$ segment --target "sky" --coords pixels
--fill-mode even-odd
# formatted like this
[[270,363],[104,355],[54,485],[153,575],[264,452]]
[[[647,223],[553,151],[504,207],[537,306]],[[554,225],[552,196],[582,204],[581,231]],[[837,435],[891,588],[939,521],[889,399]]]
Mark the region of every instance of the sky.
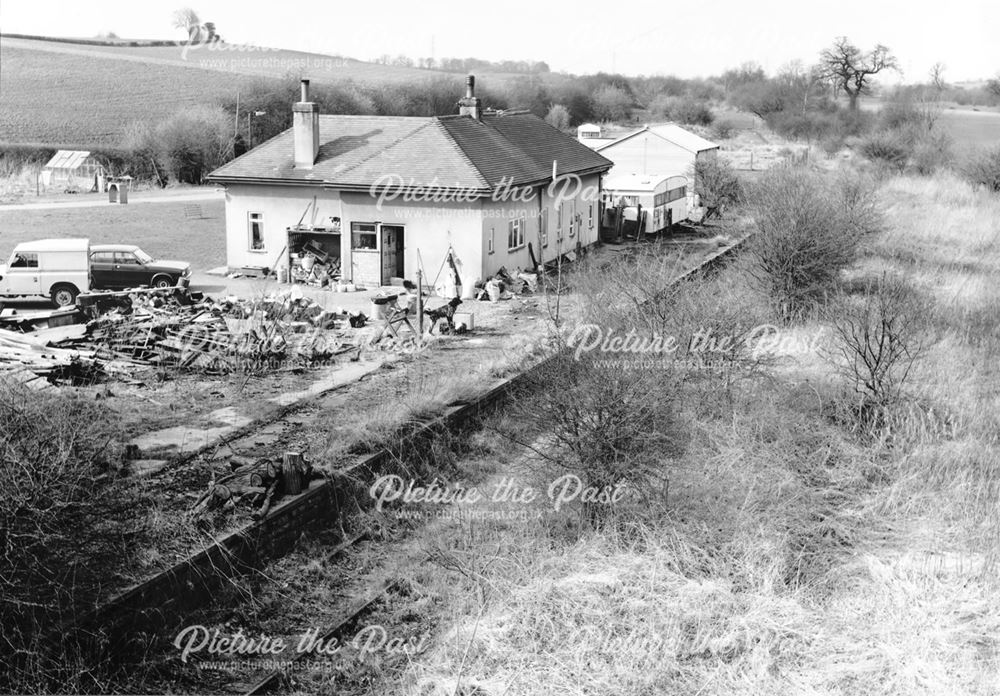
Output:
[[941,61],[948,81],[981,80],[1000,73],[1000,3],[995,0],[952,0],[942,3],[889,0],[841,0],[835,3],[803,0],[701,1],[652,0],[558,3],[535,0],[478,3],[447,1],[386,0],[347,3],[340,0],[293,0],[283,3],[224,0],[179,0],[162,4],[101,0],[75,1],[0,0],[0,32],[87,38],[109,30],[124,38],[180,39],[185,36],[170,25],[174,9],[191,6],[203,21],[213,21],[225,41],[341,55],[367,60],[386,54],[416,57],[464,57],[546,61],[553,70],[577,73],[616,71],[631,75],[673,74],[683,77],[708,76],[752,60],[772,72],[791,61],[814,62],[820,50],[842,34],[864,49],[883,43],[899,58],[903,74],[886,81],[924,82],[932,65]]

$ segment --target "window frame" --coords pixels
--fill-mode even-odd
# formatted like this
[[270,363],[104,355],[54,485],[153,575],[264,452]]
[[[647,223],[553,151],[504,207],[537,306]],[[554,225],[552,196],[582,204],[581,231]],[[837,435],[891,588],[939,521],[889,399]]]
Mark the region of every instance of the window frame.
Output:
[[487,239],[487,253],[490,255],[494,254],[495,250],[495,226],[491,226],[489,231],[489,235]]
[[526,246],[524,226],[524,217],[512,218],[508,223],[508,245],[507,249],[508,253],[522,249]]
[[[254,253],[266,253],[267,249],[266,238],[264,228],[264,213],[259,211],[247,211],[248,229],[248,251]],[[255,226],[257,227],[259,242],[259,246],[254,246],[254,232]]]
[[22,265],[13,263],[10,265],[10,269],[39,269],[39,256],[38,252],[31,252],[25,251],[16,253],[16,257],[23,259],[26,262]]
[[[350,231],[351,235],[351,251],[356,251],[369,252],[378,250],[379,232],[377,223],[359,222],[352,222]],[[360,246],[358,242],[361,236],[370,237],[374,246]]]

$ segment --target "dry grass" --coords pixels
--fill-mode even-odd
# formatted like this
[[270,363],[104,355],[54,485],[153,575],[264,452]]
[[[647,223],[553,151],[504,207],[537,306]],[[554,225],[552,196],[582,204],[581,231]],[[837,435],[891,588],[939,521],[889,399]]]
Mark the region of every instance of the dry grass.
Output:
[[[920,329],[931,345],[915,370],[910,398],[897,412],[893,440],[872,444],[854,438],[829,418],[829,404],[841,393],[831,369],[815,356],[788,356],[772,370],[773,379],[754,381],[726,411],[684,410],[691,436],[685,454],[672,461],[669,504],[620,511],[613,523],[595,532],[574,515],[539,520],[491,520],[475,525],[437,525],[425,531],[426,542],[464,559],[498,558],[446,577],[420,576],[426,591],[452,608],[433,644],[396,682],[395,692],[409,694],[995,694],[1000,686],[1000,595],[994,578],[1000,539],[1000,462],[996,455],[998,381],[994,368],[998,347],[995,281],[1000,261],[994,250],[1000,200],[972,192],[952,176],[888,180],[883,193],[888,225],[853,272],[863,277],[888,268],[903,274],[926,293],[933,306]],[[531,465],[520,468],[523,480],[531,480]]]

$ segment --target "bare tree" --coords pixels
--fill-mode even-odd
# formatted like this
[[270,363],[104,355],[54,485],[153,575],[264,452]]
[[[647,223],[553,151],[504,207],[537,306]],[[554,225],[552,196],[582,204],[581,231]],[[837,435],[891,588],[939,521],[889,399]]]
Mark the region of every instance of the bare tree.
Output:
[[173,27],[186,30],[189,34],[189,38],[193,41],[197,40],[201,32],[201,21],[197,13],[190,6],[176,10],[173,14]]
[[844,37],[838,37],[830,48],[825,49],[820,55],[819,74],[822,78],[831,82],[838,91],[842,90],[847,94],[851,111],[857,110],[859,96],[870,93],[872,76],[886,70],[899,70],[898,62],[886,46],[879,44],[870,51],[864,52]]
[[986,86],[988,91],[996,97],[1000,97],[1000,75],[999,77],[988,79]]
[[936,62],[931,68],[929,73],[932,85],[939,94],[947,87],[947,83],[944,78],[944,74],[946,67],[944,63],[940,62]]
[[854,417],[863,429],[874,434],[887,425],[889,415],[902,399],[904,385],[924,347],[920,337],[920,320],[927,310],[919,294],[904,280],[884,273],[881,277],[869,282],[859,298],[843,297],[833,304],[831,314],[834,336],[834,345],[829,358],[847,380],[854,392]]

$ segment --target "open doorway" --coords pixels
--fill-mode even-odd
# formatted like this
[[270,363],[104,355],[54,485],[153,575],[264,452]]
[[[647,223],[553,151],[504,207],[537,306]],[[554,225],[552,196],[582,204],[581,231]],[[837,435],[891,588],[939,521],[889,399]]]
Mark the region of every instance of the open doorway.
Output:
[[393,278],[402,279],[404,275],[404,227],[397,225],[382,225],[381,226],[381,285],[391,285]]

